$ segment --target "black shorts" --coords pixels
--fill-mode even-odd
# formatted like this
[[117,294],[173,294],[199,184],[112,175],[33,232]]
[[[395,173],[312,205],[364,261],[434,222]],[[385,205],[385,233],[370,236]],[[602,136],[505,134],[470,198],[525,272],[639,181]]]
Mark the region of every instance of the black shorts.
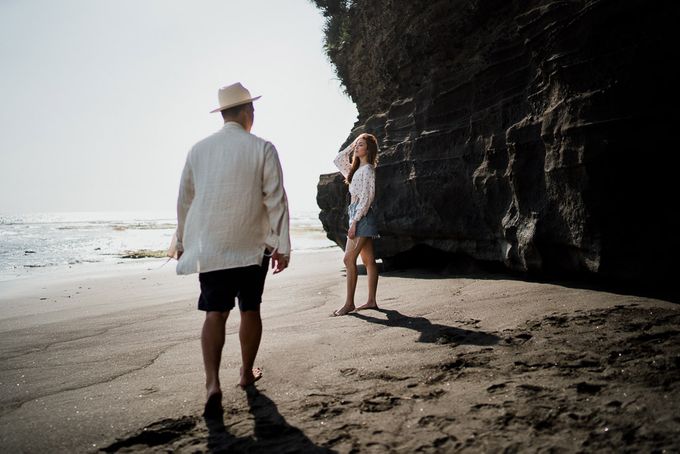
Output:
[[198,309],[204,311],[215,311],[224,312],[229,311],[235,307],[235,298],[238,297],[240,311],[257,311],[260,307],[265,280],[269,265],[270,257],[265,255],[261,265],[253,265],[245,267],[226,269],[203,273],[199,273],[201,292],[198,302]]

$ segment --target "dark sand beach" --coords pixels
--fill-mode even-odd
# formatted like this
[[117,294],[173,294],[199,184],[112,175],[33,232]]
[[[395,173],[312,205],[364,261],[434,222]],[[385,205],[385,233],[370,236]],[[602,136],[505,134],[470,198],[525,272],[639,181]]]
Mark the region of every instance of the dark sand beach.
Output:
[[[680,441],[680,307],[667,301],[631,295],[496,277],[462,277],[406,272],[383,273],[379,286],[380,309],[338,318],[328,316],[342,303],[345,285],[340,251],[297,254],[289,271],[268,278],[263,309],[264,335],[256,366],[264,367],[264,378],[247,392],[236,387],[240,354],[237,339],[238,313],[229,320],[222,369],[225,413],[221,420],[206,421],[200,416],[204,397],[199,338],[202,317],[195,308],[198,289],[195,276],[177,277],[170,266],[154,266],[65,275],[48,275],[0,284],[1,391],[0,436],[4,452],[203,452],[208,451],[259,452],[678,452]],[[365,277],[359,277],[358,302],[365,298]]]

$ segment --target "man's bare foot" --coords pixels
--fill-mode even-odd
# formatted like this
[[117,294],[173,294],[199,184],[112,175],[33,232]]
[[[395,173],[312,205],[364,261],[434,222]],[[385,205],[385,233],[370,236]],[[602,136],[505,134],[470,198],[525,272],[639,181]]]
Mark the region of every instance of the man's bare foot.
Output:
[[333,311],[332,316],[343,316],[355,310],[355,308],[354,304],[350,305],[345,305],[339,309]]
[[262,378],[263,372],[261,368],[254,368],[247,373],[243,373],[243,368],[241,368],[241,378],[238,385],[239,386],[244,389]]
[[373,302],[367,302],[367,303],[361,306],[360,306],[356,309],[357,311],[371,309],[378,309],[378,307],[377,303]]
[[214,395],[221,394],[221,386],[218,379],[218,381],[211,383],[206,382],[206,400],[208,400]]
[[223,414],[222,399],[222,392],[218,390],[219,391],[209,394],[204,408],[203,416],[207,418],[213,418],[221,416]]

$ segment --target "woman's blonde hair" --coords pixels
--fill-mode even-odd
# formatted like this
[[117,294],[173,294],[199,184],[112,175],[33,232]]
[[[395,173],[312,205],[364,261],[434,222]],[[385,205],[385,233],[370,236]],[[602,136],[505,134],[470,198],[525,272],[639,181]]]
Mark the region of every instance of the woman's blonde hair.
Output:
[[[362,138],[366,141],[367,147],[367,154],[368,162],[375,167],[378,161],[378,143],[377,139],[374,135],[367,133],[363,133],[358,136],[357,140]],[[352,155],[351,167],[346,179],[347,184],[351,183],[354,173],[358,170],[360,163],[360,159],[356,158]]]

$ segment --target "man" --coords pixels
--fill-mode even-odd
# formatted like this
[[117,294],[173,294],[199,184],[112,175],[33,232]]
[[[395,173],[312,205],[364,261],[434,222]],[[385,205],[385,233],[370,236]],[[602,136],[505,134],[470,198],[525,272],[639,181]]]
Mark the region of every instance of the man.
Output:
[[237,297],[241,316],[239,335],[242,357],[239,385],[244,389],[262,377],[262,370],[253,368],[261,337],[260,303],[269,261],[276,275],[288,266],[290,254],[289,215],[281,168],[276,149],[271,143],[250,134],[254,119],[253,96],[239,83],[221,88],[218,92],[219,107],[210,113],[220,111],[224,120],[222,129],[199,142],[189,151],[181,179],[177,207],[178,220],[177,237],[178,274],[199,273],[201,292],[197,307],[206,313],[201,338],[207,393],[205,412],[207,416],[222,412],[222,395],[219,377],[219,371],[227,318]]

